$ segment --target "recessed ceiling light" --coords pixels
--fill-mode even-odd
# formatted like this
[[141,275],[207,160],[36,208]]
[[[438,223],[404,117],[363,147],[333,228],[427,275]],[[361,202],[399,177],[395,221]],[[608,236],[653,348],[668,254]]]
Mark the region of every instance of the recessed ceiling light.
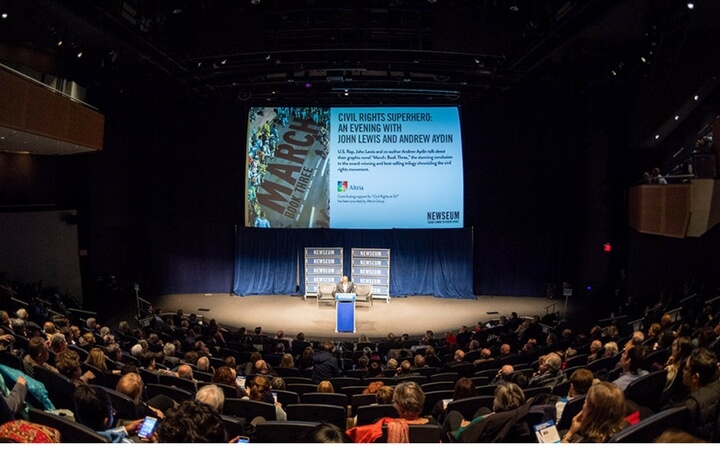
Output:
[[687,3],[687,8],[692,10],[693,8],[694,10],[694,3],[690,2]]
[[658,133],[656,136],[655,134],[655,139],[658,140],[659,140],[660,136]]
[[8,14],[6,13],[2,13],[2,16],[1,14],[2,19],[6,19],[8,18]]
[[699,96],[697,95],[696,96],[695,94],[694,99],[696,102],[699,98]]

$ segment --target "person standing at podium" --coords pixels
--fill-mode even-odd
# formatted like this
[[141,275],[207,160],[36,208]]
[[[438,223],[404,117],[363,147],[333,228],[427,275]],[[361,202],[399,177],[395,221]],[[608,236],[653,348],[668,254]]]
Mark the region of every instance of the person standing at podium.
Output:
[[355,292],[355,286],[353,282],[348,280],[348,276],[343,276],[340,282],[336,283],[335,289],[336,293],[351,293]]

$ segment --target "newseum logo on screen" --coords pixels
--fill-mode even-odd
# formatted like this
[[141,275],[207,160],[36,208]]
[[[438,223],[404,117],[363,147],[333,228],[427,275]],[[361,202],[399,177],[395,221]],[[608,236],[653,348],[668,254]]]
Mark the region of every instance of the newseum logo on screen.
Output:
[[460,211],[427,211],[426,214],[427,224],[451,223],[458,223],[460,220]]

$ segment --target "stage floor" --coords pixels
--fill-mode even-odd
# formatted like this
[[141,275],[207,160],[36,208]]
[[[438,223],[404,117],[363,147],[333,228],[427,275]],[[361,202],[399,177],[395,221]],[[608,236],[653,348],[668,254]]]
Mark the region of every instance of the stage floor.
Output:
[[303,331],[308,339],[355,340],[362,334],[372,339],[383,338],[390,332],[400,335],[407,332],[412,338],[422,336],[427,329],[433,330],[436,337],[442,337],[445,331],[457,331],[463,324],[471,328],[479,321],[485,322],[516,311],[520,316],[545,315],[547,306],[555,304],[555,311],[562,311],[564,301],[537,297],[480,296],[475,300],[438,298],[426,296],[416,296],[401,298],[393,298],[387,303],[383,300],[375,300],[372,307],[361,304],[356,305],[356,333],[335,333],[335,308],[331,304],[318,306],[314,298],[306,299],[287,295],[238,297],[227,294],[181,294],[162,296],[153,299],[153,306],[161,308],[165,312],[174,312],[181,308],[187,314],[192,313],[201,314],[209,320],[213,318],[223,325],[233,328],[246,327],[250,333],[259,325],[266,335],[271,335],[282,328],[287,336],[293,337]]

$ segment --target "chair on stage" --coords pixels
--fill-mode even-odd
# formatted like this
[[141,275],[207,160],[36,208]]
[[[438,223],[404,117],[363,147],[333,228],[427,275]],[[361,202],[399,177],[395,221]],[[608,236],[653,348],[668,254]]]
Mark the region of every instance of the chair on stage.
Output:
[[334,292],[335,286],[331,283],[319,283],[317,289],[317,306],[320,306],[321,302],[335,304],[335,297]]
[[374,306],[373,305],[373,286],[369,284],[356,284],[356,303],[369,303],[370,307]]

